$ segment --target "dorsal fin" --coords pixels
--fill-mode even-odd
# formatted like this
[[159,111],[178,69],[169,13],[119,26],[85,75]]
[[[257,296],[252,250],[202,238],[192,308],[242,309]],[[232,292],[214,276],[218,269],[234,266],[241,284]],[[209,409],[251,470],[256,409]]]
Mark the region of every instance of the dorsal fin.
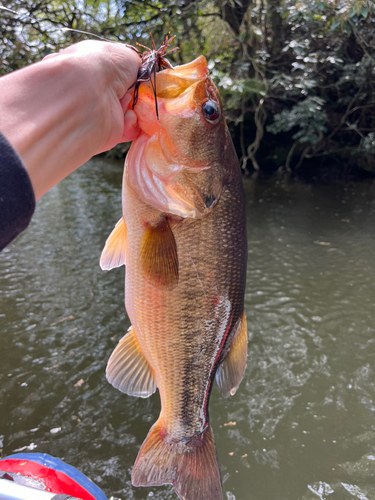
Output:
[[116,388],[129,395],[146,398],[155,392],[157,387],[154,373],[143,354],[140,347],[132,326],[130,327],[128,333],[122,338],[112,354],[108,362],[106,372],[107,380]]
[[238,323],[237,331],[230,347],[230,350],[217,370],[216,375],[216,381],[223,397],[226,398],[230,395],[234,395],[236,392],[243,377],[246,368],[247,356],[248,337],[247,324],[245,312],[244,311]]
[[150,225],[147,228],[141,242],[140,253],[140,262],[147,279],[151,284],[159,288],[173,289],[178,283],[179,272],[178,261],[177,247],[175,239],[167,218],[163,217],[158,224],[154,226]]
[[127,230],[125,222],[122,216],[108,238],[107,239],[101,256],[100,263],[100,267],[104,270],[109,270],[114,268],[119,267],[125,264],[126,251],[127,237]]

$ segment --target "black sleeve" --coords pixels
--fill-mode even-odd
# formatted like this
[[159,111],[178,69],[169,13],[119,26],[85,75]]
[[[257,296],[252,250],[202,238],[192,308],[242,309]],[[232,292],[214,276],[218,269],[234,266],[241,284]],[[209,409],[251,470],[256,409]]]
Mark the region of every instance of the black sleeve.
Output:
[[35,209],[35,196],[29,176],[19,156],[2,134],[0,132],[0,251],[6,246],[21,232],[28,226]]

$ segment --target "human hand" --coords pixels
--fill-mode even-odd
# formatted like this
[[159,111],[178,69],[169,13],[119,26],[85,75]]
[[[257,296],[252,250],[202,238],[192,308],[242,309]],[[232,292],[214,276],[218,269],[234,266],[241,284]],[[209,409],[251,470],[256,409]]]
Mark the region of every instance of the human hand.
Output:
[[77,81],[85,83],[88,94],[87,104],[96,105],[94,122],[99,127],[96,133],[98,140],[92,139],[94,151],[93,155],[110,149],[119,143],[131,141],[137,137],[140,130],[138,126],[136,114],[128,106],[133,94],[127,90],[136,81],[140,62],[140,58],[134,49],[124,44],[88,40],[73,45],[59,52],[46,56],[43,61],[54,59],[56,63],[62,62],[64,58],[70,58],[72,63],[76,63]]
[[127,108],[131,97],[127,90],[137,78],[140,59],[135,51],[123,44],[95,41],[84,41],[65,49],[58,54],[49,55],[42,61],[0,78],[0,129],[20,155],[29,173],[37,199],[66,176],[87,161],[94,155],[107,150],[119,143],[133,140],[139,132],[135,113]]

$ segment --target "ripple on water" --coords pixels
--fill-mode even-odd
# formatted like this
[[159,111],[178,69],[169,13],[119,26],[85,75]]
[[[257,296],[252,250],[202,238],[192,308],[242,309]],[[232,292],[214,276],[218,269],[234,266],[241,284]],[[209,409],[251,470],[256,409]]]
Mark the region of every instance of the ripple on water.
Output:
[[[373,475],[375,450],[375,327],[373,302],[375,283],[375,186],[359,184],[350,188],[246,181],[249,245],[248,282],[245,299],[250,335],[248,366],[243,383],[234,397],[223,401],[215,386],[209,408],[223,474],[225,497],[229,500],[291,500],[375,498]],[[120,188],[122,169],[118,164],[98,160],[81,169],[43,198],[29,230],[0,255],[0,331],[3,355],[0,367],[0,444],[6,455],[23,447],[35,446],[34,451],[51,453],[80,468],[111,496],[122,500],[151,498],[169,500],[176,498],[171,488],[132,488],[130,480],[131,469],[140,446],[161,408],[157,394],[146,400],[126,397],[107,384],[104,373],[107,358],[130,324],[123,306],[124,270],[103,273],[97,265],[104,242],[121,213]]]

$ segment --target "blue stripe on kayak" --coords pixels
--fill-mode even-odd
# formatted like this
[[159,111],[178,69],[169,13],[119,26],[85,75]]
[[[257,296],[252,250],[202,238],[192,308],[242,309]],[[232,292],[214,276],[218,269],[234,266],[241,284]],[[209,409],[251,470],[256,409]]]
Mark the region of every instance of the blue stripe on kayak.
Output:
[[[19,453],[9,456],[3,457],[4,460],[15,459],[25,460],[37,463],[65,474],[84,488],[97,500],[108,500],[101,489],[92,482],[89,478],[74,467],[67,464],[58,458],[50,456],[51,455],[40,453]],[[0,461],[0,469],[1,467],[1,459]]]

